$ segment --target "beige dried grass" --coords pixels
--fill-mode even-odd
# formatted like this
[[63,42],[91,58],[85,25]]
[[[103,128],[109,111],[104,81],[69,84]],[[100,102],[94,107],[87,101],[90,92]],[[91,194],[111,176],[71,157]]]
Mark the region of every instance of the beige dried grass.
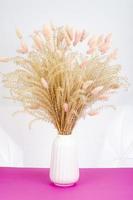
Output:
[[[37,119],[45,120],[53,124],[60,134],[71,134],[74,127],[77,121],[80,117],[88,115],[92,116],[96,115],[103,106],[96,108],[93,107],[97,101],[103,102],[107,100],[113,92],[117,91],[121,87],[125,86],[126,81],[121,77],[120,73],[121,69],[120,65],[114,63],[113,59],[116,59],[116,50],[111,52],[111,34],[104,36],[88,36],[85,31],[79,31],[67,26],[58,27],[51,25],[45,25],[41,31],[35,31],[31,36],[33,41],[33,45],[30,49],[24,41],[23,35],[18,28],[16,32],[20,43],[20,48],[16,51],[22,54],[12,58],[2,57],[0,61],[5,62],[14,61],[18,67],[18,69],[10,73],[4,74],[3,79],[4,86],[10,89],[11,97],[14,100],[21,102],[25,111],[33,115]],[[82,53],[77,47],[81,45],[82,43],[86,49],[86,53]]]

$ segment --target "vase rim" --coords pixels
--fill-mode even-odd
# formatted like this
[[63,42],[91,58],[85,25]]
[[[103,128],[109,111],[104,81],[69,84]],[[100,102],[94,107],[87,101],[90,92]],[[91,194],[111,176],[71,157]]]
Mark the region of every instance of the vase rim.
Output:
[[58,133],[58,136],[72,136],[72,134],[71,133],[65,134]]

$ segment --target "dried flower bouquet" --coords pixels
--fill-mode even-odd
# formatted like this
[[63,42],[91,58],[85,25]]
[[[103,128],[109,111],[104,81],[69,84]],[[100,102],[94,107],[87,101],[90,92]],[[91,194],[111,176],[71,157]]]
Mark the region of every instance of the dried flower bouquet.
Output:
[[18,55],[12,58],[4,57],[0,58],[0,62],[5,62],[12,61],[16,63],[18,67],[15,71],[3,75],[3,80],[4,86],[10,89],[11,97],[14,100],[21,102],[25,111],[35,116],[35,119],[45,120],[51,122],[56,128],[60,134],[71,134],[74,127],[77,121],[80,117],[88,115],[92,116],[98,114],[103,105],[95,108],[95,103],[107,101],[111,94],[118,90],[121,87],[125,85],[125,80],[120,74],[121,69],[120,65],[114,63],[114,61],[117,57],[117,50],[111,50],[111,34],[97,36],[89,35],[85,30],[81,31],[76,30],[68,26],[57,27],[54,25],[45,25],[42,30],[34,31],[31,37],[34,44],[29,48],[25,42],[23,35],[18,28],[16,31],[17,36],[20,41],[20,46],[17,51]]

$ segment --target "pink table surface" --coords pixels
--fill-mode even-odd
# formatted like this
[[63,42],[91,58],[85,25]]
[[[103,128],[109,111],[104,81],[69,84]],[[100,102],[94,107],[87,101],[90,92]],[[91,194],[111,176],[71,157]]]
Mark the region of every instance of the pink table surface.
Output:
[[79,182],[74,186],[67,188],[59,188],[50,183],[48,173],[49,175],[49,170],[40,168],[0,168],[0,200],[133,200],[133,169],[129,168],[125,169],[91,169],[93,168],[85,169],[81,169],[80,172],[81,174]]

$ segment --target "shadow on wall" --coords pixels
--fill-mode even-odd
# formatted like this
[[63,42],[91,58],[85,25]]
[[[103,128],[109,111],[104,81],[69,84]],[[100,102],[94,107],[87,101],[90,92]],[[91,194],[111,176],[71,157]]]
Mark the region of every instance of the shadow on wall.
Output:
[[16,145],[12,139],[8,136],[4,130],[0,127],[0,166],[6,166],[11,167],[15,166],[17,167],[21,166],[22,168],[23,164],[23,155],[22,151],[18,145]]
[[[113,119],[112,118],[112,123],[108,126],[107,130],[107,134],[105,139],[104,146],[101,157],[101,162],[106,159],[104,157],[104,153],[105,151],[109,152],[108,157],[107,155],[106,160],[107,166],[116,167],[132,167],[133,165],[133,106],[119,106],[117,110],[115,115]],[[112,154],[113,155],[111,160],[110,154]]]
[[79,161],[80,167],[86,167],[84,168],[93,167],[132,167],[133,165],[133,110],[133,106],[125,105],[127,106],[118,106],[115,111],[111,110],[107,110],[103,111],[100,115],[94,116],[96,117],[86,119],[85,121],[81,121],[77,127],[76,126],[75,134],[79,133],[78,134],[79,156]]

